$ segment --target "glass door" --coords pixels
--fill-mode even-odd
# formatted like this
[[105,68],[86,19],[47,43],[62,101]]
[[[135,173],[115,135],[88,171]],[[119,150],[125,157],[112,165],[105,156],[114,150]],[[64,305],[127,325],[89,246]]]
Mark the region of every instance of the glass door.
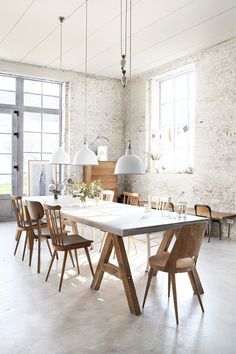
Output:
[[11,75],[4,75],[0,74],[0,221],[10,219],[13,215],[11,205],[11,194],[20,195],[25,195],[30,193],[30,178],[28,169],[29,165],[40,160],[49,161],[52,153],[58,148],[62,125],[61,117],[62,103],[62,84],[59,82],[54,82],[42,80],[29,79],[21,77],[14,77]]
[[14,111],[9,109],[2,109],[1,107],[0,112],[0,186],[1,212],[1,218],[7,217],[12,214],[11,205],[11,194],[17,194],[18,190],[19,168],[18,158],[17,153],[19,150],[18,118],[18,111]]
[[0,161],[1,159],[0,168],[0,195],[8,195],[12,193],[12,126],[13,121],[11,112],[4,111],[0,111]]

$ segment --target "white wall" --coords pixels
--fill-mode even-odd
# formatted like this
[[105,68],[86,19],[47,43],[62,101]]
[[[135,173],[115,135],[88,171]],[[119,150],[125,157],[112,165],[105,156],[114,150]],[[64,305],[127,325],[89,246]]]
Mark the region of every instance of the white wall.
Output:
[[[195,54],[165,65],[135,79],[133,85],[132,121],[133,141],[135,152],[144,158],[145,144],[145,120],[149,118],[146,113],[146,84],[148,79],[164,72],[192,63],[196,65],[196,113],[195,136],[195,165],[193,174],[157,174],[149,173],[145,175],[126,178],[124,189],[141,192],[143,198],[147,198],[148,193],[163,196],[171,196],[173,201],[177,204],[177,196],[185,190],[185,198],[190,207],[197,203],[209,204],[213,210],[236,212],[236,36],[235,38],[214,46]],[[234,226],[234,236],[236,231]]]

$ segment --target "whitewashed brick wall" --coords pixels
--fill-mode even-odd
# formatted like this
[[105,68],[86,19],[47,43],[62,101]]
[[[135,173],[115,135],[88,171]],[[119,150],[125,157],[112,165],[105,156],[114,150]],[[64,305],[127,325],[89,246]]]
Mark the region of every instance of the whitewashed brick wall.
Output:
[[[132,120],[133,144],[136,153],[144,159],[145,143],[146,95],[146,83],[148,79],[164,72],[192,63],[196,65],[196,113],[195,136],[195,159],[194,174],[154,174],[148,173],[143,176],[130,177],[125,179],[125,189],[141,192],[143,199],[147,198],[148,194],[171,196],[173,201],[177,204],[177,198],[181,192],[185,191],[185,198],[190,207],[197,203],[209,204],[213,210],[236,212],[236,37],[230,40],[211,47],[195,54],[165,65],[134,79],[133,84]],[[233,234],[236,238],[236,228],[234,224]]]
[[[124,122],[122,112],[122,95],[121,86],[118,80],[90,77],[87,83],[87,109],[86,132],[86,136],[91,148],[96,152],[97,145],[108,145],[108,156],[110,160],[116,160],[123,153],[124,145]],[[84,101],[84,83],[80,81],[73,81],[68,84],[68,89],[67,93],[70,97],[70,102],[69,111],[66,112],[69,118],[69,130],[65,137],[70,137],[70,155],[73,156],[77,150],[81,149],[83,141],[85,124],[84,117],[84,110],[85,106]],[[96,141],[97,135],[102,135],[109,139],[108,143],[102,139]],[[71,168],[73,172],[76,168]]]

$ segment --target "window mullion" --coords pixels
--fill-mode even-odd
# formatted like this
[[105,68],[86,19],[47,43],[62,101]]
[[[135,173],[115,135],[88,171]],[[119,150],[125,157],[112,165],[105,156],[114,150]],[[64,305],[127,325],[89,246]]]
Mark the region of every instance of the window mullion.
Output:
[[161,139],[158,140],[161,154],[161,160],[163,168],[162,171],[186,173],[191,173],[193,166],[193,132],[194,134],[193,120],[191,120],[191,115],[194,108],[194,99],[191,95],[194,90],[194,70],[189,68],[186,70],[177,69],[173,75],[167,73],[166,75],[162,74],[159,78],[154,78],[151,80],[157,80],[159,89],[158,95],[153,89],[152,92],[153,97],[157,97],[156,101],[158,105],[159,118],[157,121],[157,125],[162,133]]

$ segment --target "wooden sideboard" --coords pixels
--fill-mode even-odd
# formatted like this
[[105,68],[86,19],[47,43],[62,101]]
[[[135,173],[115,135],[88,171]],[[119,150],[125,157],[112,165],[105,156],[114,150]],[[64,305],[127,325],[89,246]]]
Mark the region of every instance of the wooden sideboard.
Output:
[[93,181],[94,180],[101,180],[103,187],[104,190],[112,190],[116,193],[115,194],[114,200],[116,201],[117,200],[118,188],[118,180],[117,175],[114,175],[114,171],[116,163],[116,161],[99,161],[99,165],[89,166],[84,166],[83,169],[83,180],[85,183],[89,183]]

